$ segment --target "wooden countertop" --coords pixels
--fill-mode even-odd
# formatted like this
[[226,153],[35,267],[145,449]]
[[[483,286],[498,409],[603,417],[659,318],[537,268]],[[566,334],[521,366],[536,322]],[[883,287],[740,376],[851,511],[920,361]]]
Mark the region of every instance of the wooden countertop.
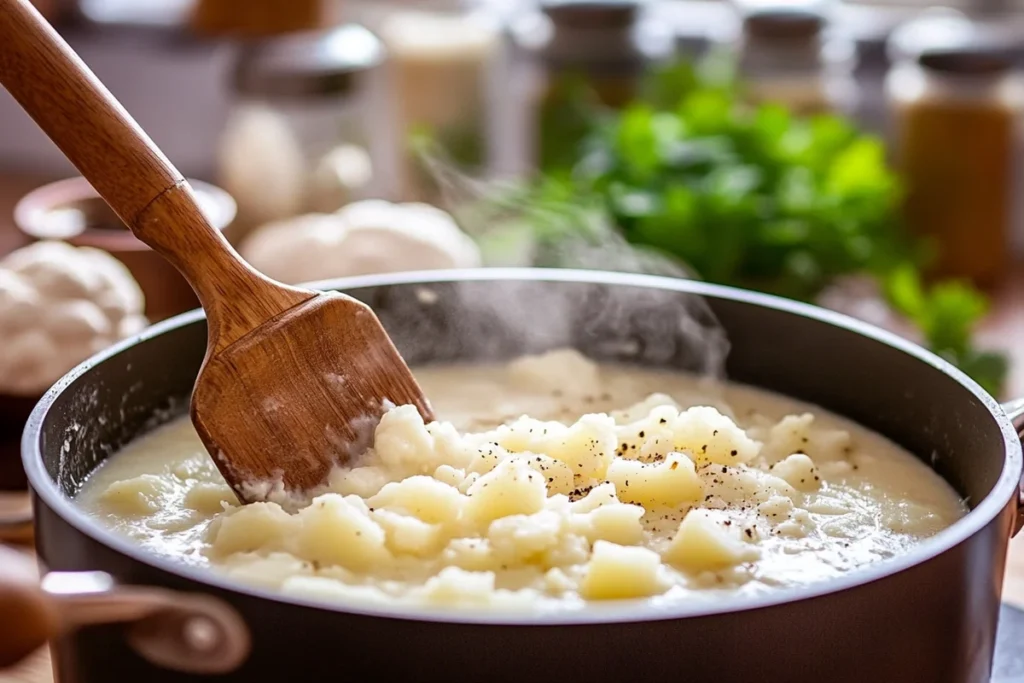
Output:
[[[1015,341],[1024,339],[1024,266],[1021,266],[1004,288],[995,295],[994,309],[982,335],[985,341],[995,347],[1003,348],[1010,352],[1014,360],[1014,369],[1010,378],[1011,393],[1015,396],[1024,396],[1024,340],[1016,347],[1009,346]],[[49,179],[0,173],[0,255],[23,244],[25,240],[14,228],[10,218],[13,205],[24,193]],[[1024,532],[1011,543],[1005,586],[1005,600],[1024,608]],[[43,650],[15,669],[0,674],[0,683],[54,683],[47,650]]]

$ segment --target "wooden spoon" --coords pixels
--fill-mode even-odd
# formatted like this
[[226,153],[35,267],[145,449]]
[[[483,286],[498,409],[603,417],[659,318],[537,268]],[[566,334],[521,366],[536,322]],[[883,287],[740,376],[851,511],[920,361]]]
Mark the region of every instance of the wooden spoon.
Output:
[[287,286],[268,279],[247,265],[204,217],[187,182],[93,74],[27,0],[0,0],[0,81],[95,188],[135,235],[172,263],[192,285],[207,315],[209,334],[207,354],[192,395],[191,416],[196,429],[228,483],[245,502],[263,499],[272,491],[302,492],[322,484],[332,466],[346,461],[367,446],[372,429],[388,405],[414,404],[426,420],[432,419],[428,401],[371,309],[350,297]]

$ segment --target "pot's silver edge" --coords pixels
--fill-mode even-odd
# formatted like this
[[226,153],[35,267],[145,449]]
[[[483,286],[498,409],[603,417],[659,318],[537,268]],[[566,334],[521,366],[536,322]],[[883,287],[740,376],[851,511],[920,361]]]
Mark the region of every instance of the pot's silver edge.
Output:
[[[1024,397],[1006,402],[1002,406],[1008,417],[1018,431],[1018,435],[1024,437]],[[1012,532],[1012,537],[1018,535],[1024,528],[1024,473],[1022,473],[1019,492],[1018,493],[1018,507],[1015,525]]]
[[112,532],[99,526],[60,492],[45,470],[37,439],[47,412],[61,392],[85,372],[132,346],[164,332],[198,322],[204,317],[201,309],[184,313],[162,322],[93,356],[63,377],[44,395],[29,417],[22,441],[23,462],[37,499],[75,529],[95,541],[152,568],[229,592],[309,608],[375,617],[417,621],[488,625],[525,625],[552,626],[621,623],[695,617],[757,609],[836,593],[875,581],[930,560],[981,531],[1016,501],[1024,463],[1018,434],[1000,404],[970,378],[943,359],[897,335],[842,314],[771,295],[676,278],[599,271],[517,268],[487,268],[464,270],[440,270],[366,276],[314,283],[317,288],[347,291],[381,286],[441,284],[462,281],[493,281],[497,280],[593,283],[656,288],[758,305],[807,317],[861,334],[904,352],[945,373],[969,390],[988,410],[1003,432],[1006,454],[1003,470],[991,493],[965,517],[897,559],[816,585],[780,590],[768,596],[717,601],[712,605],[687,605],[673,609],[648,605],[590,609],[583,613],[529,615],[497,613],[457,614],[436,610],[405,610],[347,605],[331,605],[232,582],[205,569],[188,566],[148,553]]

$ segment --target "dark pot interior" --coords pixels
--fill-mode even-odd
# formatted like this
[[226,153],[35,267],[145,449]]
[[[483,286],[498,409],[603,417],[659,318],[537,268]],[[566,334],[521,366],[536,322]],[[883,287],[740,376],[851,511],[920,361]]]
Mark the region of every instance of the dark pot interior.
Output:
[[[458,617],[445,624],[334,611],[267,600],[263,591],[240,588],[146,555],[94,526],[65,501],[100,462],[134,437],[184,409],[205,349],[205,324],[193,313],[167,322],[74,373],[40,404],[25,435],[26,468],[39,496],[39,550],[53,569],[104,569],[128,581],[210,592],[228,598],[252,626],[255,648],[251,662],[225,680],[281,680],[300,659],[303,673],[342,680],[435,679],[457,659],[461,672],[443,680],[627,680],[641,673],[649,681],[697,680],[859,683],[866,680],[979,683],[988,679],[1005,553],[1022,459],[1014,430],[993,399],[945,363],[891,336],[839,316],[757,295],[682,281],[591,273],[492,270],[414,275],[345,281],[346,291],[372,305],[410,365],[452,361],[490,361],[571,344],[596,359],[695,371],[715,370],[721,348],[712,320],[717,317],[731,344],[724,368],[729,378],[816,403],[889,436],[938,470],[976,509],[967,519],[903,557],[828,584],[766,600],[727,603],[704,611],[684,605],[667,613],[626,607],[601,625],[594,616],[568,620],[579,625],[565,630],[495,624],[495,619]],[[151,669],[122,644],[113,629],[90,629],[58,650],[58,665],[84,681],[101,680],[112,649],[134,675],[178,681],[174,674]],[[701,657],[684,656],[686,642],[701,647]]]

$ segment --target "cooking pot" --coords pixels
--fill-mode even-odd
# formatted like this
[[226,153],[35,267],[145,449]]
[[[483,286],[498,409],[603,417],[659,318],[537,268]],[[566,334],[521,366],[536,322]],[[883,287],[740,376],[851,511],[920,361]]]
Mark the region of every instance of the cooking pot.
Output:
[[890,437],[934,468],[968,501],[972,511],[954,525],[897,557],[829,581],[752,597],[659,607],[628,601],[576,613],[511,615],[330,606],[232,582],[216,574],[154,555],[113,533],[75,507],[74,496],[91,471],[126,443],[183,412],[205,351],[205,324],[199,310],[170,319],[82,364],[48,392],[29,419],[23,442],[24,463],[35,497],[37,549],[50,572],[43,585],[83,619],[54,645],[55,667],[62,682],[179,681],[195,670],[246,683],[295,680],[375,681],[400,680],[553,682],[642,680],[646,683],[697,681],[788,683],[987,683],[990,679],[1008,540],[1024,523],[1021,446],[1012,421],[1023,412],[1020,404],[1001,406],[961,372],[932,354],[883,331],[830,312],[769,296],[677,279],[595,272],[491,269],[366,277],[329,283],[372,305],[410,365],[456,361],[492,361],[569,345],[596,359],[689,371],[713,371],[722,344],[715,331],[716,318],[731,344],[725,363],[727,377],[820,405]]

